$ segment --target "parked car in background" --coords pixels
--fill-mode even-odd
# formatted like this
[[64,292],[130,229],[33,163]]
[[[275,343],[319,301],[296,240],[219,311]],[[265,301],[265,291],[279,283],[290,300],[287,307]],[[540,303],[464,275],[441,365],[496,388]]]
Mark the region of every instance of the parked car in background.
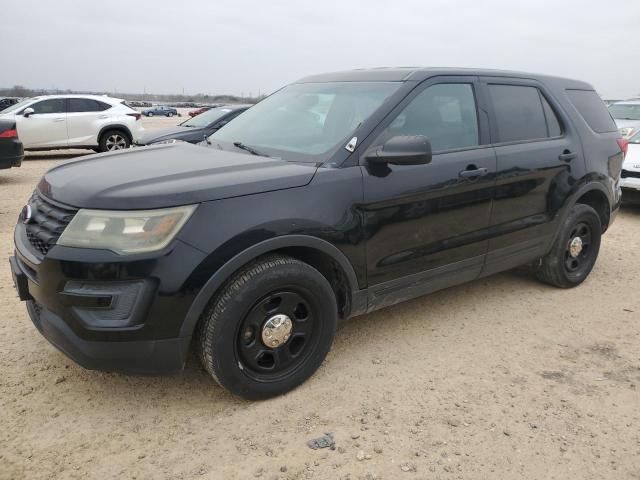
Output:
[[622,168],[620,185],[623,192],[623,200],[627,203],[640,203],[640,130],[628,140],[627,153]]
[[6,120],[0,119],[0,169],[5,169],[20,166],[24,156],[23,145],[19,138],[16,126],[15,121],[11,120]]
[[205,106],[188,112],[189,116],[193,117],[199,115],[212,108],[214,108],[211,106]]
[[604,101],[605,105],[609,106],[615,103],[622,101],[621,99],[613,100],[615,99],[606,99],[602,101]]
[[[609,112],[590,84],[574,80],[517,72],[441,68],[411,69],[364,69],[307,77],[277,91],[211,135],[209,148],[179,143],[140,148],[58,165],[44,174],[15,228],[15,256],[10,258],[14,282],[36,328],[65,354],[87,368],[152,373],[180,371],[192,346],[204,367],[219,384],[246,398],[269,398],[295,388],[316,371],[331,348],[338,321],[529,263],[541,281],[562,288],[576,287],[588,277],[598,257],[601,237],[613,223],[620,204],[619,181],[625,145]],[[599,275],[588,288],[594,292],[605,278]]]
[[628,138],[632,136],[640,130],[640,101],[636,100],[637,101],[626,101],[618,102],[609,106],[609,110],[617,125],[622,136]]
[[164,116],[171,117],[179,114],[175,108],[164,105],[157,105],[150,108],[143,110],[142,114],[148,117],[157,116]]
[[19,98],[8,97],[4,97],[6,98],[0,98],[0,112],[5,109],[19,102]]
[[129,101],[125,102],[131,107],[139,107],[137,108],[144,107],[152,107],[152,103],[144,101],[138,101],[134,100],[133,101]]
[[138,139],[134,144],[139,146],[160,143],[167,143],[171,141],[182,141],[190,143],[199,143],[240,114],[249,108],[252,105],[231,105],[212,108],[202,114],[189,119],[174,127],[163,129],[149,131]]
[[109,151],[128,148],[133,140],[137,139],[142,129],[140,120],[141,114],[125,104],[124,100],[105,96],[87,95],[53,95],[30,98],[18,103],[0,113],[0,118],[15,121],[19,136],[23,143],[25,150],[43,150],[77,148],[87,148],[99,151]]

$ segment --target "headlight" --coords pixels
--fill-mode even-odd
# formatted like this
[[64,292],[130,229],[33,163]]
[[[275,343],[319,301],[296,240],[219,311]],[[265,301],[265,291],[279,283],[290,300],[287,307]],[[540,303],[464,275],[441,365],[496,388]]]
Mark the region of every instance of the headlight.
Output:
[[623,127],[619,129],[620,134],[624,137],[630,137],[634,132],[635,134],[635,129],[632,127]]
[[169,244],[191,215],[195,209],[196,205],[152,210],[128,211],[114,211],[80,209],[58,239],[57,245],[102,249],[107,249],[119,254],[126,254],[148,252],[162,249]]
[[175,139],[165,139],[167,140],[163,140],[151,143],[151,144],[155,145],[164,144],[185,143],[184,142],[183,140]]

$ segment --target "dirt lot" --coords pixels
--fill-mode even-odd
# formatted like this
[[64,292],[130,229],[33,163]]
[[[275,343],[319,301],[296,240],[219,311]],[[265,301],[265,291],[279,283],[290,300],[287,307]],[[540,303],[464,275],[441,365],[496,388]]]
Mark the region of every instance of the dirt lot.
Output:
[[[301,387],[283,397],[263,402],[243,402],[216,386],[192,357],[183,373],[173,377],[134,377],[83,370],[49,345],[33,327],[12,286],[8,264],[0,272],[0,478],[147,478],[410,479],[438,478],[627,479],[640,477],[640,208],[626,208],[605,237],[596,269],[581,287],[566,292],[540,284],[524,271],[508,272],[354,319],[340,327],[333,350],[319,371]],[[0,213],[1,257],[6,259],[13,250],[12,233],[16,217],[42,173],[70,154],[30,155],[21,168],[0,172]],[[310,450],[305,442],[326,432],[333,433],[337,449]],[[144,119],[148,127],[177,123],[175,119]]]

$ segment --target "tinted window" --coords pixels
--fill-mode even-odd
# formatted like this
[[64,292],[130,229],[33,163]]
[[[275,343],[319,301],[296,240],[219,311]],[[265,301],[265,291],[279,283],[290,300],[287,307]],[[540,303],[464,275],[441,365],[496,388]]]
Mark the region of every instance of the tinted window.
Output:
[[556,137],[562,135],[562,130],[557,116],[552,108],[542,94],[539,95],[542,101],[545,116],[547,124],[548,136],[551,137]]
[[488,85],[496,117],[496,125],[498,136],[498,142],[509,142],[530,140],[548,137],[546,121],[538,88],[526,86],[500,85]]
[[108,104],[91,99],[77,98],[69,98],[69,112],[93,112],[102,111],[112,107]]
[[62,113],[66,112],[65,99],[50,99],[48,100],[44,100],[36,103],[31,106],[36,114],[55,113]]
[[470,84],[438,84],[427,88],[413,99],[384,131],[375,143],[382,144],[394,136],[415,135],[423,135],[430,140],[433,152],[471,147],[479,145],[477,114],[473,89]]
[[606,106],[594,90],[567,90],[567,94],[571,102],[582,116],[592,130],[598,133],[611,132],[616,131],[617,128]]

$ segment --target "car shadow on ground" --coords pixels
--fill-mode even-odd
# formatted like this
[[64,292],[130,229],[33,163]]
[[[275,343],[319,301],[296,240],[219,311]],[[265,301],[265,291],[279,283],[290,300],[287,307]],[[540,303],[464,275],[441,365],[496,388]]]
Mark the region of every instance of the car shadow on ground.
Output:
[[[447,319],[438,313],[443,308],[441,304],[460,301],[462,307],[466,300],[457,300],[465,297],[480,295],[488,288],[527,290],[533,288],[547,288],[534,278],[531,267],[521,267],[511,271],[476,280],[466,284],[453,287],[347,320],[339,324],[329,363],[345,364],[351,361],[361,355],[354,343],[354,338],[371,338],[377,335],[404,335],[397,328],[397,324],[404,318],[413,318],[421,315],[430,328],[443,327]],[[172,375],[146,376],[85,370],[68,360],[59,353],[51,351],[50,363],[69,365],[67,372],[84,383],[85,391],[112,398],[116,401],[134,401],[143,390],[149,398],[162,398],[166,404],[188,397],[192,406],[199,405],[203,408],[215,404],[217,409],[223,410],[252,402],[234,396],[217,384],[202,367],[192,344],[184,371]],[[315,374],[317,379],[327,378],[322,371]],[[332,368],[325,360],[325,368]],[[435,315],[424,315],[431,310]],[[369,345],[363,344],[362,349],[366,350]]]
[[71,159],[82,156],[97,153],[92,150],[73,150],[69,151],[54,151],[32,152],[27,152],[25,155],[24,161],[57,160],[64,160]]

